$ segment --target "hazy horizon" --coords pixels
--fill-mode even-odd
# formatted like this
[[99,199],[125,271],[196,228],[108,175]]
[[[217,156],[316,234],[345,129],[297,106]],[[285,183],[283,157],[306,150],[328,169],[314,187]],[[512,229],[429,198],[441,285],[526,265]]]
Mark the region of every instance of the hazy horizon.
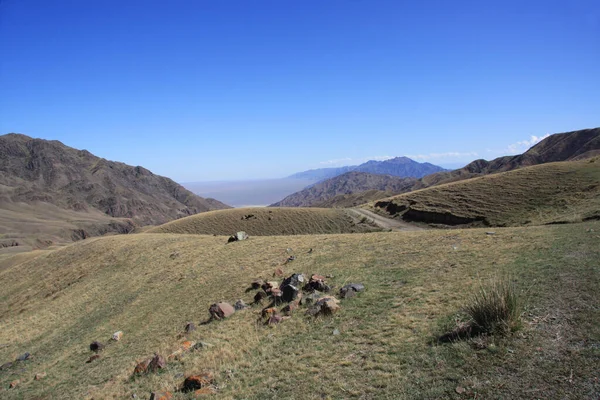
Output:
[[0,132],[20,132],[33,137],[56,140],[107,159],[141,166],[180,182],[279,178],[304,170],[353,164],[403,155],[438,165],[457,165],[474,159],[521,153],[545,135],[599,126],[600,52],[600,3],[592,0],[569,2],[508,0],[500,3],[461,1],[398,2],[393,0],[272,2],[267,0],[219,2],[193,1],[160,2],[152,0],[81,2],[29,0],[2,0],[0,8]]

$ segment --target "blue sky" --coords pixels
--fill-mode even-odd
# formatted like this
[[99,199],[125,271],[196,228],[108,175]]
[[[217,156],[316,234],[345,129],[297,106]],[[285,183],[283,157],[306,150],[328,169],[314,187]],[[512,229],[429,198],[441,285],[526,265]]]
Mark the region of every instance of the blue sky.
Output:
[[306,169],[357,163],[371,158],[407,155],[437,164],[457,163],[521,151],[546,134],[600,126],[600,4],[597,0],[543,1],[457,1],[299,0],[158,1],[0,0],[0,133],[16,132],[59,141],[109,159],[140,165],[179,181],[238,179],[279,177]]

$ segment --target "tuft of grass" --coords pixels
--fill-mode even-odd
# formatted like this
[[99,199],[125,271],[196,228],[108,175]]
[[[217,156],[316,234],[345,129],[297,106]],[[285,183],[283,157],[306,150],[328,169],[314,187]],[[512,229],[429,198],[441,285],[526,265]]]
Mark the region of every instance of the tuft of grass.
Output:
[[515,284],[512,280],[508,278],[496,279],[487,287],[481,286],[478,292],[473,295],[471,302],[465,307],[465,311],[470,318],[473,329],[479,333],[498,334],[505,334],[519,329],[521,325],[520,320],[522,309],[522,303]]

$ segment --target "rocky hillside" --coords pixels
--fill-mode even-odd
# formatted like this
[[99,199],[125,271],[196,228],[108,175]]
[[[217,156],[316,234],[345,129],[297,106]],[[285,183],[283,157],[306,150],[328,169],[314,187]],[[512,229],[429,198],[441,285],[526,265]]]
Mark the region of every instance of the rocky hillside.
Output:
[[[362,204],[362,200],[371,201],[387,197],[433,186],[516,169],[524,167],[552,162],[581,160],[600,154],[600,128],[594,128],[551,135],[522,154],[511,156],[500,157],[490,161],[480,159],[472,162],[466,166],[457,170],[436,172],[411,181],[406,181],[407,185],[401,185],[396,188],[390,187],[382,190],[380,186],[371,187],[353,182],[354,176],[346,174],[318,183],[318,189],[310,187],[289,196],[274,205],[285,206],[347,207]],[[392,162],[396,164],[402,164],[402,157],[384,162]],[[368,162],[375,166],[381,166],[376,162]],[[346,190],[336,190],[342,185]]]
[[38,210],[54,210],[46,216],[51,219],[56,217],[56,209],[70,212],[68,220],[87,219],[72,213],[82,213],[89,219],[89,215],[129,220],[136,225],[160,224],[171,220],[209,210],[228,208],[225,204],[213,199],[205,199],[193,194],[169,178],[159,176],[140,166],[135,167],[97,157],[85,150],[79,150],[66,146],[60,142],[36,139],[20,134],[0,135],[0,212],[0,218],[5,217],[18,225],[10,232],[18,235],[19,210],[23,209],[23,216],[30,216],[30,207],[35,205]]
[[366,191],[375,190],[383,194],[383,196],[401,192],[409,190],[418,181],[413,178],[403,178],[387,175],[380,175],[362,172],[352,171],[331,179],[326,180],[304,189],[287,197],[281,201],[272,205],[275,207],[296,207],[317,206],[317,204],[332,206],[327,202],[337,196],[345,196],[355,193]]

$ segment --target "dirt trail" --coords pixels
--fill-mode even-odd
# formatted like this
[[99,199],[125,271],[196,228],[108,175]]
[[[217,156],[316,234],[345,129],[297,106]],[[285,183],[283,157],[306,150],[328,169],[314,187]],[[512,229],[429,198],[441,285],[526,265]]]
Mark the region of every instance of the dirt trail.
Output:
[[366,217],[376,225],[384,229],[390,229],[394,231],[416,231],[425,230],[425,228],[420,227],[404,222],[393,219],[387,218],[370,211],[364,209],[356,208],[346,210],[351,216],[361,218]]

